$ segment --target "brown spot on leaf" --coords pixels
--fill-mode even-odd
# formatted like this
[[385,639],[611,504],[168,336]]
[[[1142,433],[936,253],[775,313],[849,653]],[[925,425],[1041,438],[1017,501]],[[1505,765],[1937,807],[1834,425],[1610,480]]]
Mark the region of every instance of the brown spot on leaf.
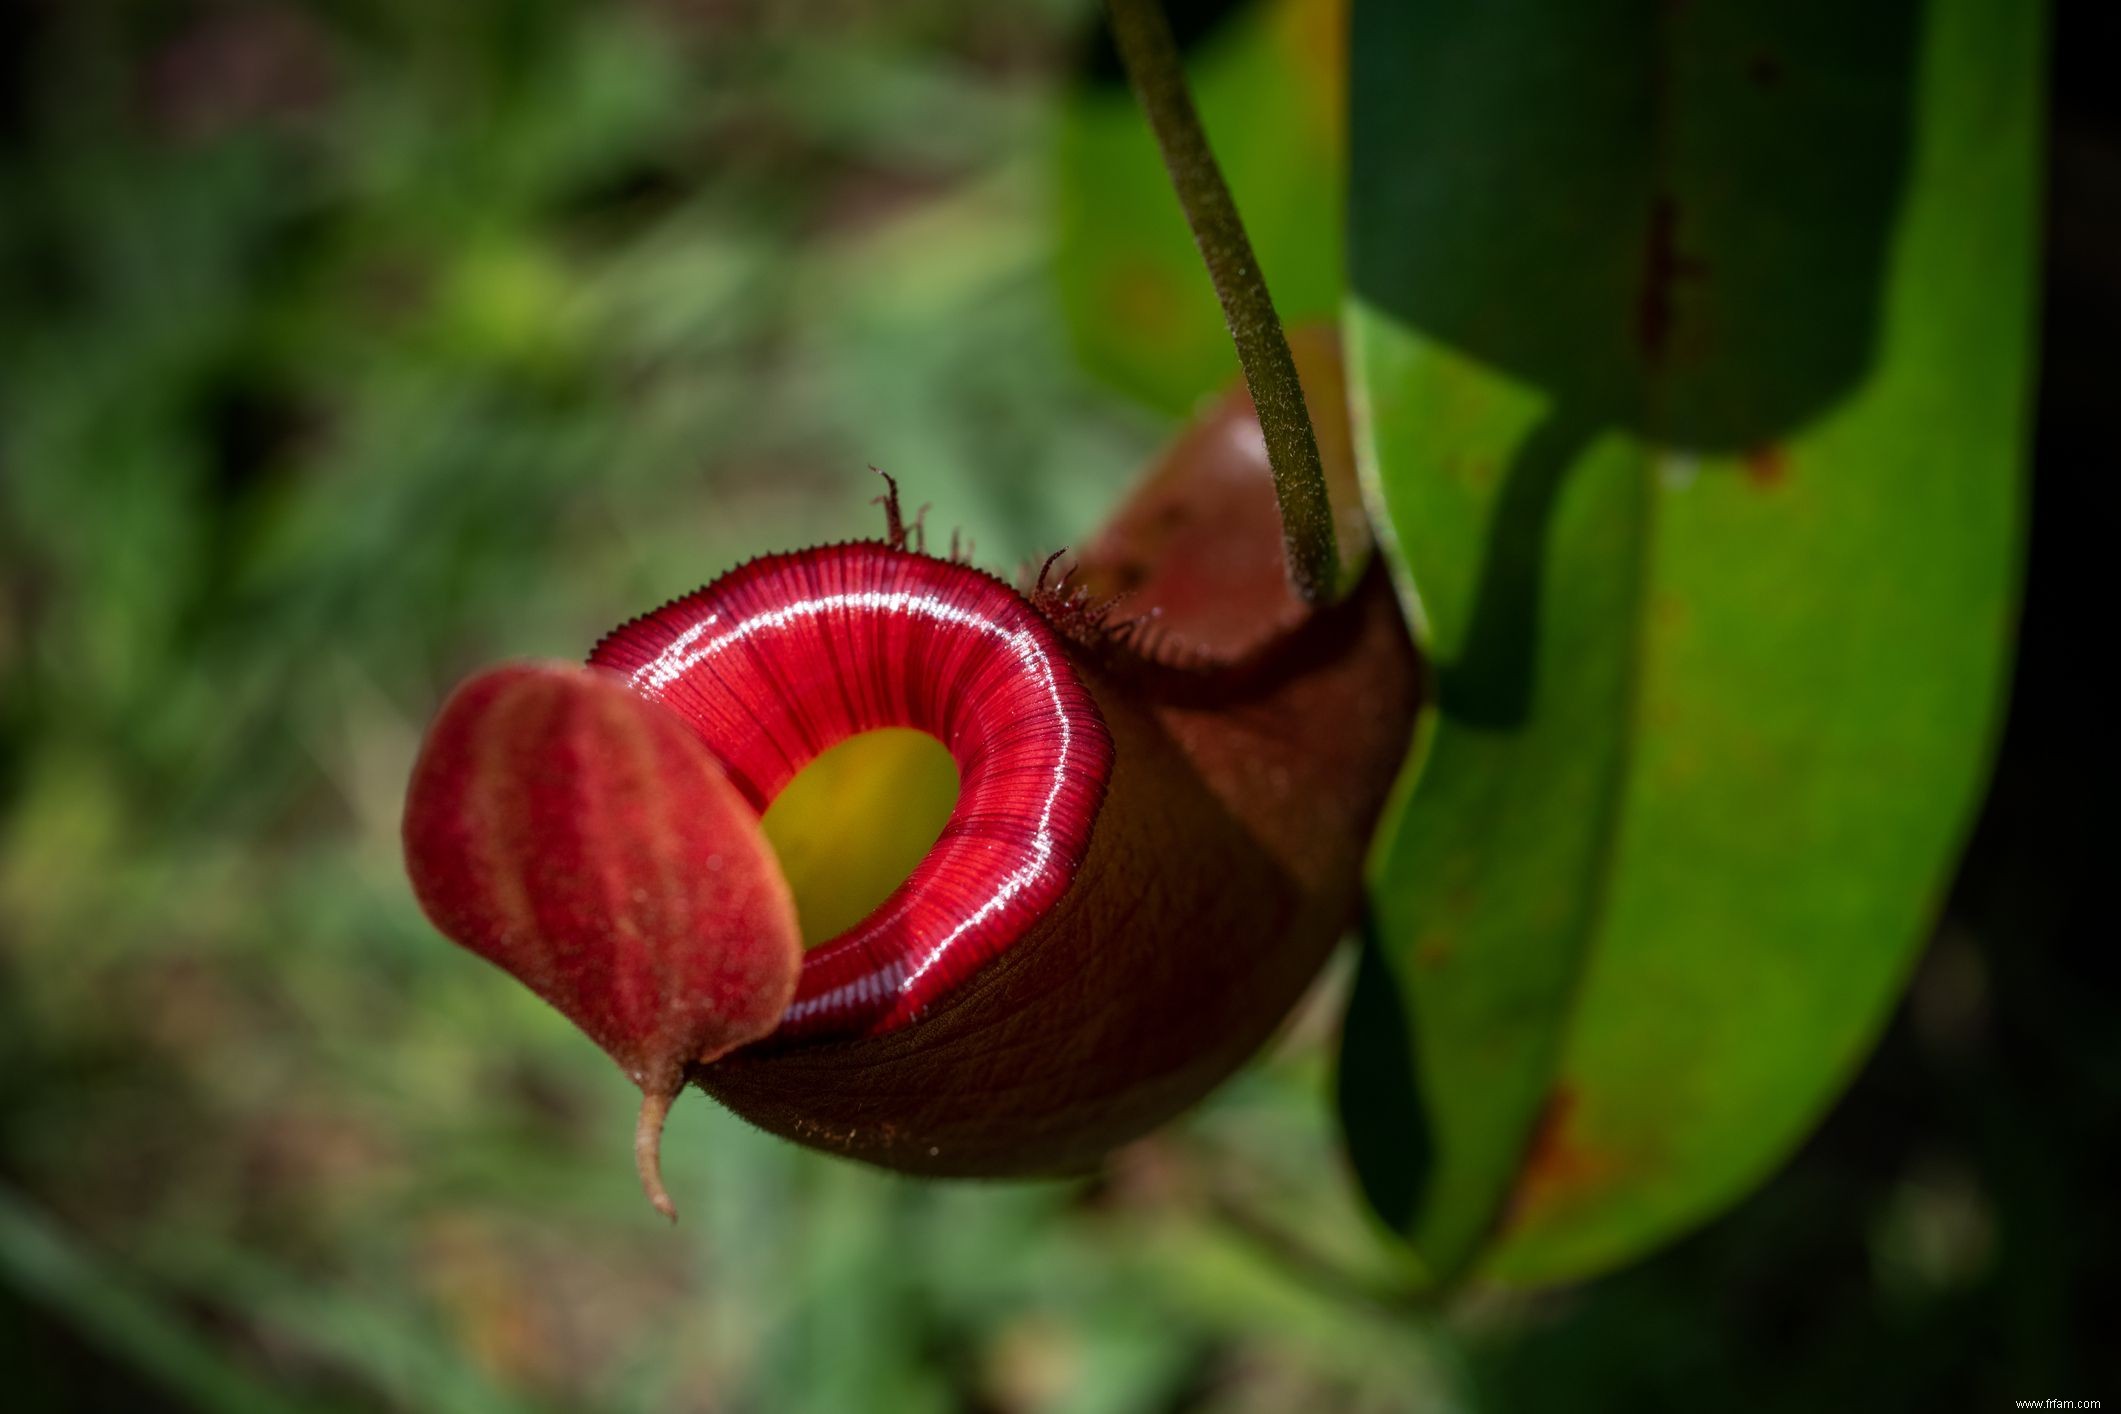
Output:
[[1519,1229],[1554,1211],[1578,1203],[1605,1184],[1620,1168],[1614,1156],[1589,1143],[1582,1133],[1579,1093],[1566,1082],[1556,1084],[1532,1129],[1517,1183],[1505,1207],[1504,1227]]
[[1637,303],[1637,339],[1651,363],[1662,362],[1669,354],[1677,318],[1677,299],[1681,282],[1707,275],[1707,263],[1684,252],[1680,245],[1680,206],[1669,194],[1660,195],[1654,200],[1646,233],[1643,284]]
[[1469,458],[1460,461],[1460,475],[1467,485],[1478,490],[1484,491],[1494,486],[1498,478],[1498,463],[1492,458]]
[[1101,285],[1103,307],[1119,316],[1136,337],[1147,339],[1169,339],[1192,313],[1171,295],[1170,283],[1156,265],[1140,260],[1118,262],[1102,274]]
[[1455,951],[1456,939],[1450,932],[1435,931],[1424,935],[1415,950],[1414,956],[1417,964],[1426,969],[1438,968],[1449,961]]
[[1785,70],[1781,58],[1772,52],[1758,51],[1750,57],[1746,66],[1747,77],[1758,87],[1765,90],[1773,90],[1780,87],[1785,76]]
[[1765,444],[1746,452],[1744,462],[1747,479],[1756,487],[1770,489],[1781,484],[1787,478],[1789,458],[1786,450],[1779,445]]

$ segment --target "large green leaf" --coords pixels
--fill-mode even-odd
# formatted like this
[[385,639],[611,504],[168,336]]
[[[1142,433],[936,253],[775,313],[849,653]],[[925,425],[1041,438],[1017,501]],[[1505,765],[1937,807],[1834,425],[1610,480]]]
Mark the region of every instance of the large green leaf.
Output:
[[[1057,153],[1058,283],[1072,337],[1085,364],[1114,385],[1177,416],[1236,377],[1238,364],[1213,290],[1139,106],[1113,62],[1088,73],[1063,106]],[[1186,47],[1188,76],[1203,122],[1283,319],[1289,323],[1337,316],[1342,292],[1342,241],[1339,220],[1344,182],[1344,0],[1255,0],[1228,13]]]
[[1341,1092],[1349,1144],[1372,1202],[1440,1279],[1474,1268],[1510,1282],[1567,1279],[1619,1262],[1734,1201],[1790,1152],[1860,1061],[1908,971],[1979,798],[2011,649],[2019,552],[2034,260],[2042,19],[2025,0],[1762,0],[1712,5],[1626,0],[1358,0],[1353,28],[1350,306],[1365,468],[1440,695],[1373,857],[1374,936],[1349,1020]]

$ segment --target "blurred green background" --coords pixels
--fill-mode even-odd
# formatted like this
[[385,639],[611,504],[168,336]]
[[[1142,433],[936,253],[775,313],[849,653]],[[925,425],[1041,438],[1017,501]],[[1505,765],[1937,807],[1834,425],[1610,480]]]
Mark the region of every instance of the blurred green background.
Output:
[[687,1220],[672,1234],[640,1203],[627,1153],[635,1092],[567,1023],[425,926],[402,883],[395,829],[420,728],[449,683],[501,656],[579,657],[604,628],[761,550],[875,532],[875,463],[1002,571],[1081,535],[1171,425],[1096,381],[1119,353],[1070,336],[1054,271],[1062,104],[1095,32],[1088,3],[320,0],[313,6],[44,0],[0,9],[0,1368],[14,1409],[1280,1410],[1985,1408],[2028,1397],[2121,1397],[2091,1298],[2120,1274],[2116,961],[2088,888],[2102,817],[2076,746],[2095,725],[2078,664],[2098,606],[2088,505],[2110,471],[2121,125],[2092,65],[2121,35],[2091,4],[2060,9],[2048,331],[2032,571],[2018,692],[1997,788],[1939,933],[1884,1048],[1798,1161],[1738,1211],[1649,1263],[1575,1291],[1472,1295],[1440,1312],[1400,1302],[1338,1157],[1323,1084],[1345,978],[1338,968],[1274,1052],[1198,1114],[1078,1185],[921,1185],[823,1159],[756,1134],[695,1096],[676,1111],[666,1161]]

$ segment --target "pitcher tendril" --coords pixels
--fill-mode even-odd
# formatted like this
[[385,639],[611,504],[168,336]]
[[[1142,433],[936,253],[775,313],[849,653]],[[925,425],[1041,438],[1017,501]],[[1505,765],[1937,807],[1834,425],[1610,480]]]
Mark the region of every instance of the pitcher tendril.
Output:
[[1107,0],[1107,9],[1120,57],[1141,104],[1221,305],[1264,435],[1282,521],[1284,549],[1290,580],[1305,601],[1322,604],[1334,598],[1339,578],[1339,560],[1325,475],[1291,351],[1236,207],[1210,148],[1189,92],[1173,35],[1159,0]]

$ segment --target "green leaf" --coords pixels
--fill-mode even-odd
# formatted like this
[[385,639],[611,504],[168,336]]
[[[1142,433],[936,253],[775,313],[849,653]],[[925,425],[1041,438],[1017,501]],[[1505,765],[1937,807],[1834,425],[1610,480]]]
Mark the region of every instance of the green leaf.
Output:
[[1477,1269],[1513,1283],[1574,1278],[1619,1263],[1736,1201],[1790,1152],[1851,1074],[1881,1026],[1937,907],[1981,791],[2009,664],[2022,525],[2039,144],[2041,9],[2015,0],[1679,4],[1358,0],[1353,28],[1350,316],[1364,467],[1440,696],[1372,857],[1375,935],[1351,1011],[1340,1087],[1348,1143],[1373,1204],[1440,1279]]
[[[1057,153],[1058,285],[1072,338],[1085,365],[1115,386],[1176,417],[1189,413],[1199,399],[1235,379],[1239,369],[1217,300],[1142,114],[1115,63],[1110,73],[1092,73],[1069,95],[1063,111]],[[1344,186],[1344,4],[1339,0],[1263,0],[1237,10],[1189,48],[1187,69],[1197,108],[1285,325],[1338,316],[1342,291],[1342,233],[1338,222]]]

